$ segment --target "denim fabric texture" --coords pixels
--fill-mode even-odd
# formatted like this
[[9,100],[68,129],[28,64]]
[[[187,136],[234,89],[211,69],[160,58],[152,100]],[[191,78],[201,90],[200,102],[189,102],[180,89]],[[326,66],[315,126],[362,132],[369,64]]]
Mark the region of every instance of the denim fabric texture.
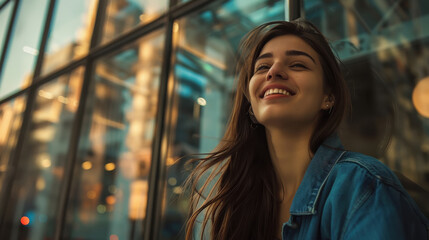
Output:
[[[375,158],[358,153],[343,150],[340,140],[337,136],[330,137],[319,147],[309,165],[302,181],[297,191],[290,209],[291,216],[288,222],[283,224],[282,233],[282,240],[301,239],[305,240],[316,239],[337,239],[360,240],[364,239],[373,240],[377,239],[400,240],[429,240],[429,221],[421,212],[414,201],[405,190],[396,176],[388,167]],[[194,239],[200,239],[201,233],[200,221],[198,221],[194,229]],[[204,233],[204,239],[208,239],[210,228],[208,225]],[[201,220],[205,217],[201,216]]]

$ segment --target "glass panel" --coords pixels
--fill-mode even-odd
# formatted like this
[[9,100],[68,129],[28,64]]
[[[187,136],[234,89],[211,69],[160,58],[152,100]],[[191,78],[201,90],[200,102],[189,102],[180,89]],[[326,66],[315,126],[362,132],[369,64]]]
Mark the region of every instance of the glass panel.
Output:
[[43,26],[46,14],[48,4],[49,0],[23,0],[18,3],[20,4],[14,24],[14,29],[10,41],[2,71],[0,77],[0,98],[1,98],[29,85],[32,80],[33,72],[37,58],[40,43],[43,30]]
[[350,149],[368,154],[378,158],[395,171],[410,194],[417,202],[425,214],[429,217],[429,148],[429,65],[429,11],[429,1],[424,0],[398,1],[378,0],[351,1],[347,4],[337,0],[304,0],[305,18],[315,23],[328,38],[332,40],[332,46],[344,64],[347,80],[352,93],[353,107],[353,115],[345,121],[342,134],[343,143]]
[[57,0],[50,31],[43,63],[42,74],[50,72],[66,64],[72,60],[79,58],[88,53],[98,6],[98,0],[76,0],[72,1],[66,0]]
[[105,23],[104,24],[102,43],[104,43],[118,36],[119,35],[127,32],[139,25],[147,23],[155,19],[165,12],[169,4],[169,0],[109,0],[108,3]]
[[3,183],[5,175],[8,170],[8,166],[9,162],[13,157],[14,149],[15,149],[21,127],[22,115],[25,109],[26,98],[21,96],[15,99],[14,99],[9,102],[3,103],[0,107],[0,167],[0,193],[3,189]]
[[142,232],[134,232],[137,227],[141,226],[146,214],[148,183],[148,175],[150,170],[152,141],[154,136],[155,118],[157,110],[158,96],[164,41],[164,32],[157,31],[146,36],[140,40],[116,52],[97,61],[95,67],[94,85],[90,90],[78,152],[78,164],[71,195],[65,239],[85,240],[94,239],[134,239],[133,236],[140,236]]
[[159,239],[184,239],[183,227],[188,213],[188,202],[186,197],[177,198],[182,192],[182,185],[189,172],[184,167],[186,157],[175,163],[176,159],[191,154],[200,152],[205,153],[210,152],[217,144],[223,135],[232,105],[232,98],[235,90],[234,85],[235,55],[240,39],[252,28],[266,21],[279,20],[284,20],[284,1],[253,1],[241,0],[237,1],[221,1],[210,6],[198,13],[184,18],[174,23],[174,56],[175,60],[173,66],[175,86],[168,126],[170,127],[167,163],[168,167],[165,190],[165,195],[162,201],[166,203],[163,210],[162,223]]
[[[8,29],[10,21],[11,14],[13,9],[14,2],[10,1],[9,3],[5,5],[1,10],[0,8],[0,57],[1,55],[3,50],[3,46],[5,39],[6,41],[6,36]],[[0,4],[1,6],[1,2]]]
[[62,185],[72,127],[80,95],[84,68],[78,68],[70,74],[62,76],[47,84],[43,85],[38,89],[28,134],[24,141],[18,165],[17,174],[14,179],[11,197],[9,198],[5,226],[9,226],[2,234],[2,238],[11,240],[26,239],[36,240],[53,239],[57,221],[59,196]]

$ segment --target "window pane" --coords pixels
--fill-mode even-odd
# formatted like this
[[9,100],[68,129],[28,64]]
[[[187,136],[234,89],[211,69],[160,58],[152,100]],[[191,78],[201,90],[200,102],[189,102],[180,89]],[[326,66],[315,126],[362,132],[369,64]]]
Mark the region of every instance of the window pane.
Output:
[[340,1],[331,1],[313,0],[304,2],[305,14],[308,19],[316,24],[328,38],[333,40],[332,46],[344,63],[346,70],[346,79],[352,92],[353,108],[353,116],[346,120],[342,134],[343,142],[348,148],[377,157],[397,172],[404,185],[420,206],[424,213],[429,217],[429,161],[429,96],[429,66],[429,24],[429,2],[425,0],[399,1],[382,1],[368,0],[355,2],[345,5]]
[[[5,39],[6,41],[6,36],[10,22],[10,18],[12,13],[14,2],[12,1],[10,1],[5,7],[0,10],[0,57],[1,55],[3,50],[3,46]],[[1,6],[1,2],[0,4]]]
[[129,31],[135,27],[141,24],[145,24],[155,19],[165,12],[169,4],[169,0],[147,0],[143,1],[135,0],[109,0],[108,5],[106,11],[106,19],[104,25],[103,35],[102,42],[104,43],[118,36],[119,35]]
[[5,231],[11,231],[2,233],[2,238],[11,240],[26,239],[38,240],[53,239],[58,213],[59,192],[62,185],[72,127],[81,89],[83,68],[79,68],[70,74],[60,77],[49,83],[41,86],[37,91],[37,95],[28,134],[25,138],[22,148],[17,171],[12,188],[12,192],[7,209]]
[[235,90],[234,85],[235,55],[240,39],[252,28],[264,22],[274,20],[284,20],[284,1],[223,1],[223,4],[213,4],[199,13],[184,18],[174,23],[174,41],[175,45],[174,56],[175,60],[173,65],[175,86],[169,121],[170,131],[167,164],[168,166],[164,200],[166,205],[163,211],[162,228],[158,239],[178,239],[183,239],[183,228],[188,212],[188,202],[186,197],[178,198],[182,192],[182,185],[188,174],[184,168],[184,164],[187,159],[182,159],[174,164],[174,160],[187,155],[200,152],[206,153],[211,151],[217,144],[223,135],[232,105],[232,97]]
[[46,14],[49,0],[23,0],[18,3],[20,4],[14,25],[14,29],[10,41],[2,71],[0,77],[0,98],[1,98],[29,85],[31,83],[33,72],[36,62]]
[[[12,159],[14,151],[18,138],[21,127],[22,115],[25,109],[26,98],[21,96],[1,105],[0,106],[0,167],[0,193],[3,189],[3,184],[5,173],[9,170],[8,167],[9,161]],[[1,196],[2,199],[4,196]]]
[[87,240],[92,239],[130,239],[141,234],[132,231],[140,226],[145,218],[152,145],[158,100],[158,91],[160,79],[164,40],[164,33],[159,31],[149,35],[111,55],[97,61],[95,67],[94,85],[90,90],[78,152],[78,166],[71,195],[65,239]]
[[88,53],[89,47],[94,25],[98,4],[98,0],[76,0],[72,1],[66,0],[57,0],[53,17],[49,38],[47,44],[43,63],[42,74],[50,72]]

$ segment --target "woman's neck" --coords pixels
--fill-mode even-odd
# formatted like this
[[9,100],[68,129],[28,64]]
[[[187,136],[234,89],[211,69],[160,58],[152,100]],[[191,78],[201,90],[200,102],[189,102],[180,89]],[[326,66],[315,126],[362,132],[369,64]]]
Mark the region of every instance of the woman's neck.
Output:
[[306,128],[299,130],[271,129],[266,129],[267,142],[272,162],[278,177],[282,184],[283,188],[283,198],[293,198],[301,182],[312,157],[312,154],[309,148],[309,144],[313,130],[310,128]]

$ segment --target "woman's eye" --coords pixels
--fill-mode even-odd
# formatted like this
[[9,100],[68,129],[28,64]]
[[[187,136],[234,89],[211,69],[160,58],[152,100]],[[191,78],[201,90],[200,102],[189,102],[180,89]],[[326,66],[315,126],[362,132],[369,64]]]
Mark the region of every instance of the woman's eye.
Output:
[[307,67],[303,64],[298,63],[290,65],[290,67],[295,68],[302,68],[306,69]]
[[257,72],[263,70],[269,69],[269,66],[267,65],[260,65],[255,68],[255,72]]

